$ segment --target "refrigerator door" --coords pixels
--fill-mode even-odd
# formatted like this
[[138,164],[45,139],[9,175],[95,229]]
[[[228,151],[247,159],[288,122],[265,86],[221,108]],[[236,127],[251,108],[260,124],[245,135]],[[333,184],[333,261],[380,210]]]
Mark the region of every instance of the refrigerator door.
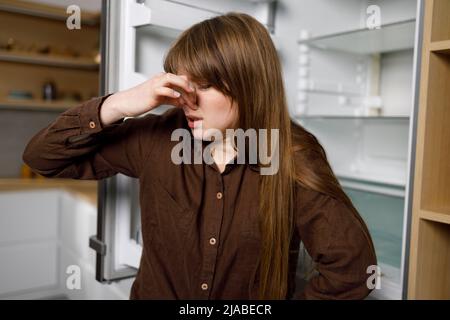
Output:
[[[132,87],[144,81],[162,70],[163,57],[172,41],[184,30],[196,23],[213,16],[231,11],[245,12],[256,18],[266,26],[269,31],[273,31],[276,1],[200,0],[185,1],[153,0],[142,1],[130,0],[113,1],[103,0],[102,43],[102,94],[115,92]],[[97,235],[90,237],[90,247],[96,251],[96,279],[101,282],[108,282],[135,276],[139,264],[142,251],[142,240],[140,222],[139,195],[138,180],[119,174],[100,182],[98,198],[98,214]],[[171,106],[160,106],[151,112],[161,113]]]

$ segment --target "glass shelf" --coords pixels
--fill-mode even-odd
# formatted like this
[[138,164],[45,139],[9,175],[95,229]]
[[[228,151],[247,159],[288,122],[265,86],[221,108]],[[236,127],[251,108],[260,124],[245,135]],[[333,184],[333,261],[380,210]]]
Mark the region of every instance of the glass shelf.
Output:
[[[382,184],[399,187],[406,187],[406,176],[398,174],[394,174],[394,170],[389,170],[390,174],[387,173],[383,175],[375,172],[363,171],[362,170],[356,171],[345,170],[339,169],[333,170],[338,178],[357,181],[362,182],[366,182],[378,184]],[[388,171],[388,168],[385,169]]]
[[360,29],[309,38],[310,39],[300,39],[297,44],[304,44],[323,49],[327,49],[360,54],[366,54],[396,51],[414,48],[415,27],[416,23],[416,19],[410,19],[404,21],[383,25],[378,29]]

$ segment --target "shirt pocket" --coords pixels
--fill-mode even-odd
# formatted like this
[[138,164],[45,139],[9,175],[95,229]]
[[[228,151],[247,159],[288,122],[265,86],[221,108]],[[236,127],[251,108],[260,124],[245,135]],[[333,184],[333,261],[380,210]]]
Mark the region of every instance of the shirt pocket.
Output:
[[183,205],[167,188],[161,181],[154,181],[154,198],[153,200],[155,213],[156,223],[162,237],[168,239],[172,236],[181,235],[185,235],[191,225],[193,217],[193,212],[190,208]]

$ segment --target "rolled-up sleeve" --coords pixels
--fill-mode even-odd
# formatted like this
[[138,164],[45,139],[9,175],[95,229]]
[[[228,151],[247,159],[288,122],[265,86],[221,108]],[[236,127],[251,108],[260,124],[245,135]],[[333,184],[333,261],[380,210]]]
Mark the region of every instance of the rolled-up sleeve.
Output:
[[23,154],[23,161],[36,172],[47,177],[97,180],[109,177],[117,173],[122,173],[131,177],[138,177],[146,155],[150,152],[151,144],[140,140],[145,129],[148,137],[156,123],[156,115],[148,114],[146,117],[123,119],[104,127],[100,120],[100,109],[103,103],[109,95],[94,98],[71,108],[59,115],[54,121],[34,135],[28,143]]
[[368,267],[376,265],[377,261],[372,239],[366,226],[358,213],[343,202],[332,197],[300,186],[297,191],[296,202],[297,206],[295,216],[297,229],[307,251],[315,263],[317,274],[310,279],[303,290],[295,294],[293,299],[364,299],[373,289],[368,284],[368,279],[374,273],[368,271]]

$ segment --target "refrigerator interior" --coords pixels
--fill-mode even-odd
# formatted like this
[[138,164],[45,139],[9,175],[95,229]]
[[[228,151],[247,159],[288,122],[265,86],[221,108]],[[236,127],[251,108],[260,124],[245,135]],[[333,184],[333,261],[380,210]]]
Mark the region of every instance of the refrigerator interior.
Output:
[[[374,241],[381,273],[381,290],[373,290],[373,298],[401,299],[404,291],[403,273],[405,258],[405,231],[407,220],[407,203],[412,120],[414,109],[414,72],[416,52],[417,1],[361,1],[360,25],[343,31],[319,31],[306,28],[301,30],[298,52],[299,58],[297,99],[294,104],[293,117],[308,130],[315,134],[324,147],[332,167],[344,188],[368,226]],[[380,29],[370,30],[365,26],[369,5],[377,5],[380,10]],[[345,11],[345,2],[349,5],[349,12],[354,11],[355,1],[341,2],[340,11]],[[323,5],[330,2],[322,0]]]
[[[408,189],[409,159],[414,98],[413,74],[416,50],[417,2],[409,0],[380,0],[376,1],[354,0],[282,0],[278,1],[250,0],[181,0],[175,1],[155,0],[127,1],[111,1],[107,10],[108,15],[105,56],[105,92],[113,92],[131,87],[162,70],[163,57],[171,42],[185,29],[197,22],[218,14],[233,10],[246,12],[254,16],[266,26],[271,33],[280,56],[284,73],[287,97],[292,118],[314,134],[324,146],[334,171],[371,231],[382,271],[382,289],[373,294],[375,298],[400,299],[403,293],[403,268],[405,256],[404,230]],[[142,248],[142,238],[140,231],[138,180],[119,175],[103,182],[99,200],[99,228],[97,236],[91,239],[91,246],[97,249],[97,280],[112,281],[135,275]],[[370,5],[377,5],[381,13],[381,29],[369,30],[366,25]],[[160,113],[170,106],[162,106],[153,112]]]

